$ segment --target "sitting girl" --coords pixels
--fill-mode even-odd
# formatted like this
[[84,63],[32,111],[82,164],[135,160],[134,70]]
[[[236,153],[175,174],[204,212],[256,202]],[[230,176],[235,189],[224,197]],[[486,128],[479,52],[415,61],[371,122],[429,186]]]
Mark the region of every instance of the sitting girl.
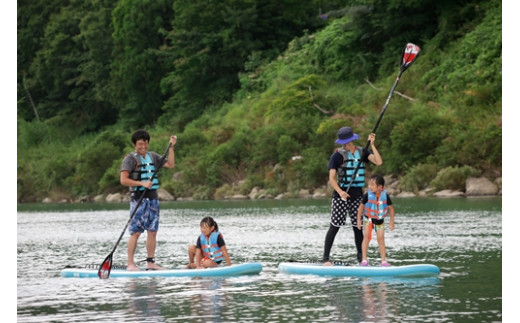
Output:
[[218,230],[218,226],[216,222],[213,218],[208,216],[203,218],[200,223],[201,235],[198,237],[196,245],[190,245],[188,249],[189,259],[189,263],[186,268],[195,268],[199,269],[204,268],[217,267],[225,259],[228,266],[230,266],[231,262],[227,250],[223,236]]

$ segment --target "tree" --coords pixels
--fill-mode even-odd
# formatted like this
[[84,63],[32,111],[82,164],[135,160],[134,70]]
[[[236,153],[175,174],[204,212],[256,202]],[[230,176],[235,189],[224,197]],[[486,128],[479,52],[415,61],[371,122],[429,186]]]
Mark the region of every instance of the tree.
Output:
[[168,97],[163,108],[167,110],[166,119],[175,118],[181,126],[194,119],[204,112],[208,107],[217,106],[231,99],[233,94],[239,87],[238,74],[244,71],[244,65],[253,53],[261,53],[261,61],[271,60],[284,50],[291,39],[302,34],[305,29],[314,30],[323,25],[318,16],[318,6],[313,2],[288,0],[275,2],[267,0],[203,0],[179,0],[174,3],[175,17],[172,30],[168,35],[168,46],[161,51],[162,58],[171,64],[161,84],[163,93]]
[[[22,42],[19,46],[19,52],[25,52],[25,45],[29,52],[18,60],[25,66],[19,67],[19,81],[28,93],[32,93],[38,114],[42,120],[88,132],[98,130],[104,125],[116,122],[115,114],[106,98],[108,93],[105,92],[109,71],[106,67],[110,59],[111,42],[110,37],[110,1],[70,1],[70,2],[49,14],[48,21],[43,27],[43,34],[38,46],[28,41],[28,35],[33,29],[30,17],[23,25],[29,28],[21,28]],[[19,115],[30,121],[33,117],[27,113],[26,105],[22,103]],[[33,8],[40,8],[37,1]],[[30,65],[27,73],[24,67]],[[40,32],[35,30],[34,37]],[[35,23],[40,20],[34,17]],[[30,52],[35,49],[34,55]]]
[[111,80],[111,88],[114,94],[112,104],[119,108],[119,115],[121,122],[130,127],[139,127],[154,123],[160,115],[163,99],[160,89],[160,81],[166,72],[154,52],[163,44],[162,32],[168,29],[172,14],[172,6],[173,0],[123,0],[118,2],[113,12],[114,40]]

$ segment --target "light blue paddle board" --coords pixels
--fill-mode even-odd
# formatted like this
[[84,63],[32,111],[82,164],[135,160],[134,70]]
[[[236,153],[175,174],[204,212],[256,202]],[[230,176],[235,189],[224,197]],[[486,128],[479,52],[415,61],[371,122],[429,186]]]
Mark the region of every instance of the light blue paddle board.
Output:
[[440,270],[437,266],[430,264],[418,264],[399,266],[381,267],[383,266],[367,266],[365,267],[357,265],[348,266],[342,265],[324,266],[321,264],[289,262],[284,262],[279,264],[278,269],[279,273],[306,275],[358,277],[379,277],[383,276],[404,277],[420,277],[435,276],[439,275]]
[[[251,263],[235,264],[231,265],[205,269],[175,269],[155,270],[145,271],[147,270],[135,271],[130,271],[118,269],[112,269],[110,273],[110,278],[131,278],[154,277],[202,277],[225,276],[256,275],[260,273],[262,269],[262,265],[260,263],[252,262]],[[72,278],[98,278],[98,269],[70,268],[66,268],[61,271],[61,277]]]

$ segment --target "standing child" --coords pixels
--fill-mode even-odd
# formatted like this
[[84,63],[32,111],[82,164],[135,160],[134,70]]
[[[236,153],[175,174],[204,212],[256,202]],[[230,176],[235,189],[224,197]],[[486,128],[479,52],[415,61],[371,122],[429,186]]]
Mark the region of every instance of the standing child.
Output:
[[370,177],[368,185],[368,191],[364,194],[362,202],[359,207],[357,217],[357,225],[358,229],[361,229],[361,217],[364,213],[363,219],[364,235],[362,246],[362,259],[361,266],[368,266],[367,255],[369,243],[372,237],[372,229],[375,228],[381,259],[381,266],[387,267],[391,265],[386,260],[386,248],[384,238],[384,218],[388,215],[390,215],[390,230],[394,231],[394,208],[389,195],[384,188],[385,181],[381,175],[376,174]]
[[187,268],[195,268],[199,269],[202,268],[217,267],[225,259],[228,266],[230,266],[231,262],[227,250],[223,236],[219,231],[217,223],[213,218],[208,216],[203,218],[200,223],[201,235],[198,237],[196,245],[190,245],[188,249],[189,261]]

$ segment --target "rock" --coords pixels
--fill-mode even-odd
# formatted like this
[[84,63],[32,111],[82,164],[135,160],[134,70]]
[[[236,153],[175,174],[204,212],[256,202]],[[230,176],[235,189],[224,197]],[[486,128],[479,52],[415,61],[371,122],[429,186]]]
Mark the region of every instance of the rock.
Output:
[[310,198],[311,196],[311,195],[308,189],[300,189],[299,194],[298,193],[299,198]]
[[414,193],[410,192],[402,192],[395,196],[401,198],[415,197],[416,195]]
[[500,177],[495,179],[495,183],[497,184],[498,190],[497,194],[500,195],[502,195],[502,178]]
[[113,194],[108,194],[106,198],[105,199],[106,202],[113,203],[117,203],[122,201],[122,197],[121,193],[117,193]]
[[464,193],[460,191],[446,190],[441,190],[443,191],[436,192],[432,195],[435,197],[463,197],[464,195]]
[[419,191],[418,195],[421,197],[424,197],[432,195],[432,193],[431,193],[433,189],[431,188],[426,188],[426,189]]
[[175,172],[172,176],[173,179],[178,181],[182,181],[184,172],[180,171],[181,172]]
[[284,194],[282,193],[278,195],[275,197],[275,200],[280,200],[284,198]]
[[94,202],[102,202],[104,201],[104,197],[101,193],[100,195],[96,195],[93,199]]
[[43,203],[52,203],[53,201],[48,197],[47,197],[43,199],[42,202]]
[[401,192],[398,188],[388,187],[385,186],[385,190],[388,191],[386,192],[392,196],[398,196]]
[[384,176],[385,184],[385,189],[391,188],[396,189],[397,189],[398,185],[399,185],[400,181],[396,179],[394,179],[392,175],[386,175],[388,176]]
[[327,193],[326,190],[322,189],[318,189],[312,194],[312,198],[319,199],[327,197]]
[[158,194],[158,199],[161,201],[171,201],[175,200],[174,196],[172,195],[166,190],[162,188],[159,188],[157,192]]
[[258,198],[259,194],[259,188],[255,186],[250,192],[248,196],[249,196],[249,199],[253,200]]
[[82,203],[89,202],[89,196],[85,195],[87,196],[82,196],[78,198],[73,202],[77,203]]
[[229,197],[228,198],[232,200],[243,200],[248,199],[248,197],[244,195],[240,194],[237,194],[233,195]]
[[497,194],[499,190],[497,185],[486,178],[482,177],[478,178],[471,177],[466,180],[466,195],[469,196],[498,195]]

